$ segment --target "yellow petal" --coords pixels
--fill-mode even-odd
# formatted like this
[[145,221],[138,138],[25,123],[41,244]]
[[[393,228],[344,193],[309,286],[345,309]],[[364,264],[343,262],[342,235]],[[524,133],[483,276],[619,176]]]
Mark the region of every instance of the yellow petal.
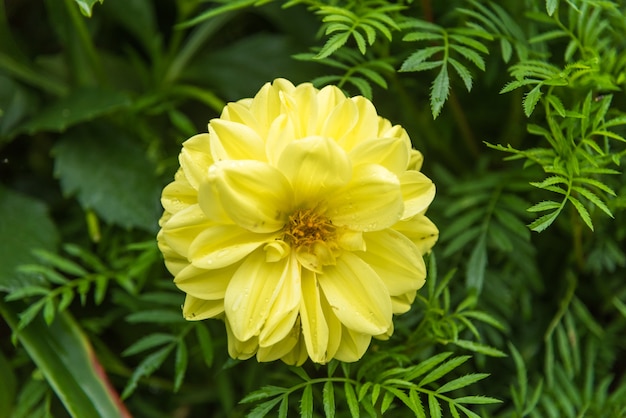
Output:
[[411,308],[416,296],[417,291],[413,291],[405,294],[400,295],[396,296],[392,296],[391,301],[392,299],[392,309],[394,314],[402,314],[408,312]]
[[242,161],[235,161],[229,160],[215,163],[209,170],[211,181],[215,182],[222,204],[228,215],[237,225],[254,232],[273,232],[282,228],[288,220],[288,216],[292,212],[293,192],[289,182],[279,170],[264,162],[248,160]]
[[393,226],[393,228],[408,237],[416,246],[419,252],[423,255],[429,252],[436,242],[438,238],[439,233],[438,229],[430,219],[423,215],[419,214],[409,219],[400,221]]
[[278,162],[278,167],[291,183],[295,197],[294,207],[313,207],[323,198],[349,182],[352,174],[351,164],[347,154],[331,139],[320,137],[310,137],[293,142],[286,146]]
[[325,363],[328,361],[327,356],[327,352],[329,336],[329,329],[321,306],[320,299],[321,296],[319,286],[314,273],[308,270],[302,270],[301,285],[302,292],[300,312],[302,327],[302,332],[309,356],[315,363]]
[[277,286],[276,291],[276,296],[272,304],[268,315],[259,335],[259,342],[260,346],[269,346],[278,343],[285,338],[287,338],[293,327],[298,316],[301,300],[300,277],[300,269],[295,257],[292,255],[284,261],[287,263],[285,268],[285,272]]
[[[293,264],[289,258],[273,263],[266,263],[264,250],[259,249],[247,257],[243,263],[233,276],[228,286],[224,299],[225,311],[233,333],[237,339],[244,341],[259,335],[283,286],[291,286],[286,292],[293,294]],[[272,319],[274,325],[286,316],[288,316],[292,306],[278,307],[274,313],[278,316]]]
[[274,119],[281,114],[281,102],[279,96],[281,91],[292,92],[295,88],[290,82],[284,79],[276,79],[272,84],[266,83],[256,95],[250,104],[250,110],[258,123],[259,131],[261,135],[268,130]]
[[350,147],[346,147],[342,141],[356,125],[359,118],[358,109],[355,103],[352,100],[346,99],[341,101],[333,110],[326,120],[322,129],[321,135],[323,136],[332,138],[338,142],[346,151],[350,151]]
[[420,171],[423,164],[424,159],[423,155],[420,151],[413,149],[411,151],[411,155],[409,164],[407,168],[409,170],[413,170]]
[[250,159],[262,161],[266,161],[265,147],[265,143],[256,131],[252,128],[243,124],[221,119],[213,119],[209,124],[209,131],[211,139],[211,149],[212,155],[215,161],[228,160],[232,159],[237,160],[244,159],[242,160]]
[[223,300],[205,300],[194,297],[190,295],[187,295],[183,306],[183,315],[186,320],[202,320],[214,317],[224,312],[224,305]]
[[161,197],[161,204],[165,210],[173,214],[178,212],[194,204],[198,203],[198,194],[186,178],[182,170],[179,170],[176,175],[176,180],[166,186],[163,190]]
[[406,219],[426,210],[434,198],[435,194],[435,186],[430,179],[420,172],[411,170],[413,171],[406,171],[399,176],[404,203],[404,211],[401,219]]
[[294,130],[295,138],[303,138],[308,136],[317,134],[315,127],[317,116],[317,90],[309,83],[304,83],[297,86],[292,92],[280,94],[283,111],[287,114]]
[[337,260],[336,265],[324,267],[324,274],[317,275],[319,284],[335,314],[342,324],[355,331],[375,335],[385,332],[391,324],[392,314],[390,296],[386,286],[373,269],[357,256],[346,251]]
[[208,219],[215,223],[226,224],[232,224],[233,222],[228,215],[223,205],[215,182],[210,181],[206,181],[201,183],[198,190],[197,195],[198,204]]
[[412,241],[399,232],[389,229],[364,234],[367,251],[357,253],[361,259],[374,269],[385,284],[391,296],[398,295],[421,288],[425,282],[426,270],[422,256]]
[[384,229],[396,223],[403,211],[403,203],[398,178],[384,167],[373,164],[366,164],[355,167],[351,182],[344,188],[339,190],[327,199],[328,210],[327,214],[334,224],[340,226],[346,226],[350,229],[357,231],[370,231]]
[[190,295],[200,299],[209,300],[214,300],[223,299],[229,282],[239,265],[234,263],[234,265],[219,269],[208,270],[206,269],[200,269],[192,265],[188,266],[175,276],[174,282],[178,288]]
[[[332,85],[328,85],[320,89],[317,95],[317,118],[314,130],[309,134],[326,135],[330,133],[328,123],[330,117],[337,107],[340,104],[348,100],[343,92],[337,87]],[[342,135],[347,132],[344,128]],[[337,129],[341,127],[336,126],[333,128]]]
[[226,120],[237,123],[245,125],[249,127],[258,132],[258,124],[256,119],[249,109],[249,103],[243,102],[232,102],[227,104],[224,108],[221,115],[220,114],[220,119]]
[[276,360],[289,355],[296,347],[300,339],[300,326],[299,319],[296,315],[296,320],[286,336],[281,340],[271,345],[263,346],[261,342],[257,353],[257,360],[260,362],[267,362]]
[[171,216],[167,222],[163,224],[163,239],[172,249],[183,256],[188,256],[189,248],[198,235],[210,227],[211,224],[197,204],[188,207]]
[[350,152],[350,159],[355,166],[361,164],[371,163],[381,165],[397,175],[405,171],[410,157],[410,142],[402,138],[377,138],[363,141],[356,145]]
[[183,147],[179,156],[179,161],[187,179],[193,188],[197,190],[200,183],[206,179],[207,175],[207,168],[213,163],[213,159],[211,155],[210,137],[208,133],[195,135],[183,143]]
[[342,327],[341,342],[339,348],[335,354],[335,358],[340,361],[349,362],[354,362],[359,360],[363,355],[367,349],[371,341],[371,335],[361,333],[351,330],[346,327]]
[[242,341],[236,338],[232,331],[231,327],[227,318],[226,318],[225,322],[227,334],[228,346],[228,351],[230,356],[235,359],[245,360],[253,356],[257,352],[258,348],[258,341],[256,337],[251,338],[248,340]]
[[207,227],[205,230],[199,233],[189,248],[188,256],[193,265],[199,268],[214,269],[225,267],[230,265],[242,259],[263,244],[276,238],[276,234],[255,234],[248,231],[235,225],[216,225]]
[[164,257],[165,265],[169,272],[174,276],[184,269],[184,268],[190,264],[186,257],[181,256],[178,252],[176,252],[170,248],[165,241],[162,228],[157,235],[157,241],[158,247]]
[[282,154],[285,147],[295,139],[295,133],[293,125],[290,119],[285,114],[281,114],[274,120],[269,128],[266,138],[266,145],[268,162],[274,166],[276,166],[279,158]]
[[380,137],[378,134],[378,122],[381,118],[378,115],[374,106],[369,100],[361,96],[357,96],[350,99],[356,106],[358,117],[356,123],[348,133],[340,140],[340,144],[344,149],[351,150],[362,141],[368,139]]
[[[301,333],[299,333],[300,335],[296,344],[287,354],[281,357],[281,360],[285,363],[289,365],[299,366],[303,364],[308,358],[307,348]],[[299,330],[300,328],[299,317],[295,327]]]

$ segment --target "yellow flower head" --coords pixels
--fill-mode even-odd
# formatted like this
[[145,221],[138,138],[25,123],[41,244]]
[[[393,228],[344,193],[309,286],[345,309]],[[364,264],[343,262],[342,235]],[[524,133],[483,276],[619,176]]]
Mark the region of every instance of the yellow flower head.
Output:
[[210,120],[208,133],[196,135],[185,142],[179,157],[180,167],[173,182],[164,188],[161,201],[165,209],[157,241],[176,285],[187,294],[183,309],[184,318],[195,320],[217,317],[225,319],[230,356],[243,359],[256,355],[259,362],[280,359],[289,364],[302,364],[308,357],[320,364],[335,358],[344,361],[357,361],[364,353],[373,337],[386,338],[393,332],[392,315],[407,312],[426,276],[423,255],[430,250],[439,235],[436,227],[424,214],[435,194],[434,184],[419,171],[423,156],[413,149],[405,129],[377,115],[373,103],[362,97],[347,98],[337,87],[329,86],[318,90],[308,83],[295,86],[283,78],[267,84],[252,98],[228,104],[219,119]]

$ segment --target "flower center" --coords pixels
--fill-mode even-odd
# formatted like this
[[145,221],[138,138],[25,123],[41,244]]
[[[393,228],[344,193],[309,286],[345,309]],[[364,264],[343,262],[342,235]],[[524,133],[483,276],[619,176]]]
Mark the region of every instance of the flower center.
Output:
[[291,242],[292,246],[296,248],[303,247],[310,247],[317,243],[326,243],[330,241],[334,241],[336,236],[336,228],[328,218],[320,214],[313,209],[298,210],[291,215],[288,222],[285,226],[285,235],[287,240]]

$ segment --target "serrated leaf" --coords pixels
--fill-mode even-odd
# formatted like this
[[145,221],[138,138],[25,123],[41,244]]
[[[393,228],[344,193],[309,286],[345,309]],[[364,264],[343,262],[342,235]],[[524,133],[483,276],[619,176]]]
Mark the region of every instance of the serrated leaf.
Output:
[[320,51],[316,56],[317,59],[322,59],[327,57],[340,48],[346,43],[350,36],[350,32],[346,32],[342,33],[336,34],[329,38]]
[[427,384],[435,381],[456,368],[468,360],[471,356],[459,356],[447,361],[433,370],[429,373],[419,382],[418,386],[423,386]]
[[282,399],[282,397],[278,397],[258,405],[247,415],[247,418],[262,418],[266,416]]
[[472,341],[466,340],[457,340],[452,342],[453,344],[471,351],[483,354],[494,357],[506,357],[507,355],[502,351],[493,347],[480,343]]
[[550,200],[546,201],[543,201],[536,204],[526,209],[529,212],[537,212],[549,210],[558,209],[562,206],[562,203]]
[[410,368],[404,378],[407,380],[412,381],[418,377],[426,373],[444,361],[453,354],[450,352],[443,352],[431,357],[428,359],[421,362],[417,365]]
[[574,197],[570,195],[567,199],[573,204],[581,218],[589,228],[589,229],[594,230],[592,221],[589,213],[582,202]]
[[512,47],[511,42],[504,38],[500,38],[500,46],[502,57],[504,62],[507,63],[509,62],[512,56]]
[[443,51],[445,47],[439,46],[434,46],[418,50],[418,51],[412,54],[404,61],[399,70],[401,72],[407,72],[416,71],[417,66],[421,64],[437,53]]
[[174,388],[174,392],[178,392],[183,382],[187,368],[188,364],[188,354],[186,344],[183,338],[177,343],[177,348],[175,356],[175,371]]
[[146,158],[144,149],[137,145],[137,140],[120,131],[114,129],[109,125],[90,124],[89,128],[74,129],[57,143],[53,151],[55,158],[55,173],[60,179],[61,186],[65,195],[76,195],[83,208],[92,209],[106,221],[125,227],[139,227],[152,232],[156,231],[158,219],[161,211],[159,203],[160,185],[156,178],[154,164]]
[[131,395],[134,391],[139,381],[142,377],[148,377],[161,366],[172,350],[174,345],[169,344],[144,358],[135,369],[128,382],[121,396],[124,399]]
[[499,403],[503,402],[498,399],[486,396],[466,396],[464,397],[456,398],[455,401],[456,403],[467,404],[491,404]]
[[470,61],[478,68],[483,71],[485,70],[485,62],[482,56],[476,52],[472,49],[459,45],[450,44],[450,49],[454,50],[460,54],[465,58]]
[[280,398],[282,399],[279,407],[278,414],[278,418],[287,418],[288,416],[289,404],[288,395],[285,395]]
[[595,194],[587,189],[578,186],[574,186],[571,188],[579,193],[592,203],[599,208],[609,216],[613,219],[613,214],[603,201]]
[[138,340],[122,352],[122,356],[129,356],[134,355],[147,350],[151,349],[155,347],[169,343],[175,340],[175,336],[170,334],[160,333],[155,333],[143,337]]
[[435,391],[438,393],[444,393],[461,388],[468,386],[476,382],[484,379],[490,375],[487,373],[475,373],[473,374],[469,374],[452,380],[447,382]]
[[444,104],[448,97],[450,86],[450,82],[447,67],[444,65],[433,82],[431,87],[430,100],[432,114],[434,120],[439,115]]
[[300,416],[304,418],[313,418],[313,400],[312,385],[309,384],[305,386],[300,402]]
[[50,283],[59,285],[63,285],[67,284],[69,280],[65,277],[50,267],[48,266],[37,264],[29,264],[20,266],[15,270],[19,273],[23,273],[27,275],[39,275],[44,278]]
[[335,408],[334,387],[333,382],[327,380],[324,384],[322,393],[323,399],[323,405],[324,411],[326,418],[334,418],[335,414]]
[[46,303],[46,299],[42,298],[37,301],[29,306],[23,311],[19,313],[19,322],[17,326],[18,331],[23,329],[31,323],[35,319]]
[[267,385],[249,394],[239,401],[240,405],[241,404],[249,403],[268,398],[273,397],[287,393],[287,388],[276,386],[271,385]]
[[384,414],[389,408],[393,401],[395,397],[393,393],[388,391],[386,391],[383,397],[383,399],[381,403],[381,412]]
[[353,385],[348,382],[345,382],[344,387],[346,398],[351,416],[353,418],[359,418],[360,414],[360,410],[355,391]]
[[50,293],[50,289],[46,287],[32,285],[28,285],[9,293],[4,299],[7,301],[13,301],[22,299],[34,296],[44,296]]
[[559,1],[560,0],[546,0],[546,10],[549,16],[552,16],[554,13],[558,5]]
[[534,110],[538,102],[542,95],[541,89],[541,85],[537,85],[532,89],[524,96],[523,103],[523,107],[526,117],[530,117]]
[[432,418],[441,418],[442,416],[442,412],[441,407],[436,397],[433,393],[429,393],[428,396],[428,401],[430,416]]
[[458,61],[453,58],[449,58],[448,61],[452,66],[463,81],[468,92],[472,90],[472,78],[471,74],[467,68],[462,64]]

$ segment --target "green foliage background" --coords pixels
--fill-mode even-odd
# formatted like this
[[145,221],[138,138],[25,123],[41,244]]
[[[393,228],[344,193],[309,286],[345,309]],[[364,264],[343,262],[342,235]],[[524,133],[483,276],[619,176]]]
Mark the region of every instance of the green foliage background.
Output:
[[[388,1],[384,0],[236,0],[232,1],[168,0],[4,0],[0,2],[0,315],[0,417],[220,417],[261,416],[348,417],[626,417],[626,176],[623,169],[626,151],[626,4],[621,0]],[[372,98],[380,114],[404,126],[425,158],[424,170],[439,188],[429,214],[441,230],[440,240],[429,258],[429,278],[410,312],[396,319],[396,332],[389,342],[374,342],[362,360],[352,364],[305,365],[301,368],[228,359],[224,327],[219,321],[185,322],[179,312],[183,297],[164,268],[155,242],[161,188],[173,178],[181,143],[218,115],[225,102],[251,96],[266,82],[278,77],[340,86],[349,94]]]

